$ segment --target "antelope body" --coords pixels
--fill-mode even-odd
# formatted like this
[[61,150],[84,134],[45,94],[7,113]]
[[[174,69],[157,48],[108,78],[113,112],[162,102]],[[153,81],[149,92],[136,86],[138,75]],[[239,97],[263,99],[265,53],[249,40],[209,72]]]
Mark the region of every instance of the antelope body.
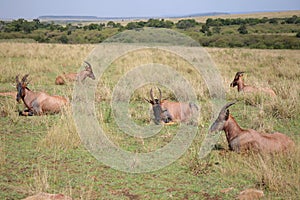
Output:
[[[16,100],[19,102],[21,98],[28,110],[28,115],[40,115],[50,113],[57,113],[61,111],[62,107],[68,103],[68,101],[66,98],[59,96],[51,96],[46,93],[42,92],[34,92],[30,90],[27,86],[28,82],[27,81],[28,74],[23,77],[21,81],[20,82],[18,76],[16,77],[17,87],[17,95]],[[20,113],[21,115],[25,114],[24,113]]]
[[152,106],[152,107],[154,114],[155,119],[154,120],[155,124],[160,124],[161,120],[162,121],[166,123],[173,122],[185,122],[191,119],[195,113],[198,109],[197,105],[193,103],[176,102],[172,102],[165,100],[161,100],[161,90],[159,89],[160,96],[159,99],[155,99],[154,100],[152,88],[150,91],[150,95],[151,99],[149,100],[146,99],[147,103],[148,101]]
[[236,152],[245,151],[249,150],[254,151],[266,153],[271,153],[287,151],[292,148],[295,144],[290,138],[283,134],[278,132],[271,134],[266,134],[260,133],[252,129],[242,129],[235,120],[229,113],[228,108],[235,103],[227,103],[221,110],[217,119],[210,128],[210,132],[219,131],[224,130],[229,145],[229,149]]
[[245,72],[237,72],[234,78],[234,79],[230,85],[232,87],[233,87],[237,86],[238,90],[238,92],[253,93],[259,92],[263,92],[270,95],[271,96],[276,96],[275,92],[272,89],[268,88],[259,88],[252,86],[249,85],[245,85],[243,79],[242,80],[243,74]]
[[86,61],[84,61],[87,65],[86,64],[85,69],[78,73],[72,73],[60,75],[56,77],[55,84],[58,85],[63,85],[65,84],[65,80],[69,81],[67,82],[72,82],[78,80],[80,82],[84,81],[87,77],[91,78],[91,79],[95,80],[95,76],[94,76],[92,68],[90,64]]

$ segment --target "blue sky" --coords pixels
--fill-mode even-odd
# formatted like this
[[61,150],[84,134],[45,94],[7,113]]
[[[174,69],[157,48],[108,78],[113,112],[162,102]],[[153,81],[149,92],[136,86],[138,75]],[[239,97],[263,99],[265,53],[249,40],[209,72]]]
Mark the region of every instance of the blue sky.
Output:
[[87,0],[83,1],[73,0],[0,0],[0,19],[15,19],[20,18],[31,19],[36,18],[42,15],[83,15],[103,17],[133,17],[146,16],[153,17],[157,16],[184,15],[199,13],[216,12],[228,12],[233,13],[240,12],[263,11],[294,10],[300,10],[300,0],[220,0],[142,0]]

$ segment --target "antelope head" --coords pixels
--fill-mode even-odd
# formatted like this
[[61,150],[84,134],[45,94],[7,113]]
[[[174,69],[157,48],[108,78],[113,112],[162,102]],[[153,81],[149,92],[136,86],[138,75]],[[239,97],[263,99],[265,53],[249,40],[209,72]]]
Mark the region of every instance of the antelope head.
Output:
[[26,74],[22,79],[23,80],[19,81],[19,75],[16,76],[16,84],[17,94],[16,99],[18,103],[23,97],[24,99],[25,94],[25,90],[27,87],[28,83],[27,78],[29,75],[30,74]]
[[154,115],[154,121],[156,125],[160,124],[160,121],[165,118],[164,115],[165,117],[164,113],[168,111],[163,111],[161,105],[161,100],[162,94],[161,96],[161,91],[158,87],[159,92],[160,96],[159,94],[159,99],[155,98],[154,99],[153,92],[152,88],[151,87],[150,94],[150,100],[146,99],[144,99],[152,105],[152,107]]
[[87,65],[85,67],[85,71],[89,72],[87,74],[88,78],[89,77],[93,80],[95,80],[95,77],[92,69],[91,64],[86,61],[84,61]]
[[233,87],[238,86],[238,81],[239,81],[241,77],[243,77],[244,72],[237,72],[235,76],[233,81],[231,82],[230,87]]
[[211,132],[220,131],[224,129],[224,125],[227,120],[228,120],[229,116],[229,112],[228,108],[234,104],[236,103],[234,102],[229,102],[231,103],[227,103],[221,110],[218,116],[218,117],[212,125],[209,130],[209,132]]

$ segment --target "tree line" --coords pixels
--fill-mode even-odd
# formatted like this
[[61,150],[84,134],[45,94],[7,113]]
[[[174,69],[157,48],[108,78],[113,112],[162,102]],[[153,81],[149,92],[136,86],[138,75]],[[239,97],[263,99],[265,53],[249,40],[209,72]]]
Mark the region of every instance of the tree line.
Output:
[[126,30],[140,29],[146,27],[165,28],[178,30],[194,39],[204,46],[219,47],[238,47],[261,48],[277,48],[300,49],[300,30],[299,26],[300,22],[300,17],[295,15],[291,17],[281,18],[241,18],[231,19],[215,18],[217,19],[208,18],[205,23],[198,22],[194,19],[184,19],[174,22],[170,20],[160,19],[150,19],[146,21],[129,22],[125,25],[111,21],[104,23],[75,24],[69,23],[63,25],[52,22],[43,22],[38,19],[34,19],[30,21],[23,19],[19,19],[11,21],[0,21],[0,39],[4,39],[27,38],[32,39],[38,42],[55,43],[98,43],[113,35]]

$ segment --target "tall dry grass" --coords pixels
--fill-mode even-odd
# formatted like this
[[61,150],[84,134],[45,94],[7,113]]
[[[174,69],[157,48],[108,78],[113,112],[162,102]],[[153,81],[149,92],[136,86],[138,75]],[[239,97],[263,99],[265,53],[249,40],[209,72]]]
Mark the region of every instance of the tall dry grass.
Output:
[[[109,135],[120,146],[136,152],[150,152],[169,142],[172,138],[176,127],[165,127],[164,133],[152,138],[146,139],[128,137],[121,134],[115,124],[110,108],[110,101],[114,86],[120,77],[135,67],[150,62],[157,62],[172,66],[187,78],[198,94],[197,99],[201,107],[201,114],[199,131],[192,146],[180,161],[182,165],[186,166],[197,175],[203,173],[218,175],[234,187],[253,187],[260,188],[267,192],[272,198],[295,197],[299,196],[299,149],[287,156],[267,157],[256,155],[244,155],[226,151],[227,145],[224,133],[220,138],[217,145],[225,151],[214,150],[206,160],[197,160],[197,154],[206,131],[210,124],[211,115],[210,98],[202,78],[196,74],[188,63],[169,54],[162,55],[158,50],[151,52],[144,51],[133,52],[116,60],[104,74],[98,85],[96,93],[96,105],[98,117]],[[280,131],[292,138],[298,146],[300,141],[299,137],[300,91],[300,64],[299,50],[263,50],[206,48],[223,78],[223,83],[227,93],[226,97],[229,102],[238,100],[238,104],[229,109],[242,128],[252,128],[262,132],[269,132]],[[0,76],[1,87],[0,91],[9,91],[16,75],[30,73],[32,79],[30,88],[37,91],[45,90],[53,94],[58,94],[72,98],[72,85],[62,86],[54,86],[54,77],[64,71],[71,72],[81,65],[82,60],[87,56],[94,46],[90,45],[79,45],[0,43],[0,65],[2,72]],[[68,108],[57,116],[46,116],[30,118],[31,126],[48,126],[47,133],[41,138],[37,148],[41,149],[46,148],[52,150],[70,150],[76,148],[80,145],[80,140],[73,122],[71,110]],[[130,114],[139,125],[151,123],[148,103],[143,100],[149,96],[149,89],[158,86],[154,84],[148,84],[136,90],[130,100]],[[263,94],[247,95],[239,94],[235,88],[230,88],[229,85],[237,71],[246,71],[244,78],[246,84],[262,87],[269,87],[275,90],[277,97],[272,99]],[[1,112],[14,123],[20,119],[16,110],[23,108],[22,104],[16,104],[15,99],[0,97]],[[47,190],[49,182],[47,168],[40,167],[32,177],[36,181],[30,187],[34,191]],[[163,97],[175,100],[173,92],[167,88],[162,87]],[[0,147],[0,161],[6,158],[5,149]],[[91,188],[87,188],[87,191],[80,191],[85,196],[90,196]]]

